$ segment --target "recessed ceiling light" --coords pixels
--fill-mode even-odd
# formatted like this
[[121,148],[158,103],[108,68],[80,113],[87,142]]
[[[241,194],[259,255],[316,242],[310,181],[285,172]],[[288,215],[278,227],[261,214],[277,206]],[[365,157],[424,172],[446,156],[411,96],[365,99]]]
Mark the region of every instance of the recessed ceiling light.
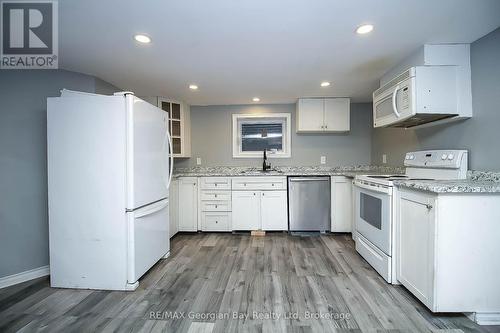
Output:
[[192,85],[189,85],[189,88],[192,90],[197,90],[198,88],[198,86],[194,84],[190,84]]
[[326,87],[330,86],[330,82],[326,81],[325,81],[321,83],[321,87]]
[[260,100],[260,98],[256,97],[255,96],[252,100],[254,101],[252,102],[259,102]]
[[138,34],[134,36],[134,39],[138,42],[145,44],[147,44],[151,42],[151,38],[149,36],[142,34]]
[[356,30],[356,33],[361,34],[366,34],[370,32],[374,29],[374,26],[370,24],[360,25]]

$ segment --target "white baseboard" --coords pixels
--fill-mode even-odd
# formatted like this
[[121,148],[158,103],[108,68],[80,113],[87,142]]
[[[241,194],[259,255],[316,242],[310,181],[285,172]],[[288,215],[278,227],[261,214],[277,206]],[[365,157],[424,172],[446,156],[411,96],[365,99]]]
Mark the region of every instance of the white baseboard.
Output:
[[46,276],[50,274],[49,265],[44,266],[12,275],[0,278],[0,288],[4,288],[10,286],[24,282],[41,277]]
[[466,313],[465,315],[470,319],[479,325],[500,325],[500,312],[479,312],[477,313]]

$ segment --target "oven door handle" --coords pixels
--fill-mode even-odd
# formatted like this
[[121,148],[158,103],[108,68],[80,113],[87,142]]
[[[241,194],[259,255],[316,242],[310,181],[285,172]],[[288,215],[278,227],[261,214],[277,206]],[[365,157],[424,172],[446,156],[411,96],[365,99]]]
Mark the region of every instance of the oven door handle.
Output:
[[356,186],[365,189],[375,192],[380,192],[392,195],[392,188],[388,187],[373,187],[362,183],[356,180],[354,182],[355,187]]

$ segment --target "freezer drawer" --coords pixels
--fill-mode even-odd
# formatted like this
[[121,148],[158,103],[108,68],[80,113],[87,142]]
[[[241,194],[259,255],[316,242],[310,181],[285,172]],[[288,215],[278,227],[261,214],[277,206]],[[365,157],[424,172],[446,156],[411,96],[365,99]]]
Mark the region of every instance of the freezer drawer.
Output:
[[322,232],[329,231],[331,223],[330,204],[330,177],[288,177],[289,213],[289,227],[290,231],[318,231]]
[[129,221],[129,233],[130,239],[129,243],[128,270],[128,283],[134,283],[159,260],[169,252],[170,245],[169,232],[169,200],[165,199],[132,212],[127,213]]

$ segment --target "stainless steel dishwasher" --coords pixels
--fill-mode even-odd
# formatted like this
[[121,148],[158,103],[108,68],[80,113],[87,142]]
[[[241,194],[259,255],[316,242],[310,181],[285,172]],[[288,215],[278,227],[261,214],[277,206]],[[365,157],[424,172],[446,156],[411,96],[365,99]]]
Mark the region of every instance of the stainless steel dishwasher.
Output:
[[288,177],[288,183],[289,231],[318,231],[322,232],[329,231],[331,218],[330,209],[331,205],[330,198],[331,189],[329,176],[317,176],[313,177]]

